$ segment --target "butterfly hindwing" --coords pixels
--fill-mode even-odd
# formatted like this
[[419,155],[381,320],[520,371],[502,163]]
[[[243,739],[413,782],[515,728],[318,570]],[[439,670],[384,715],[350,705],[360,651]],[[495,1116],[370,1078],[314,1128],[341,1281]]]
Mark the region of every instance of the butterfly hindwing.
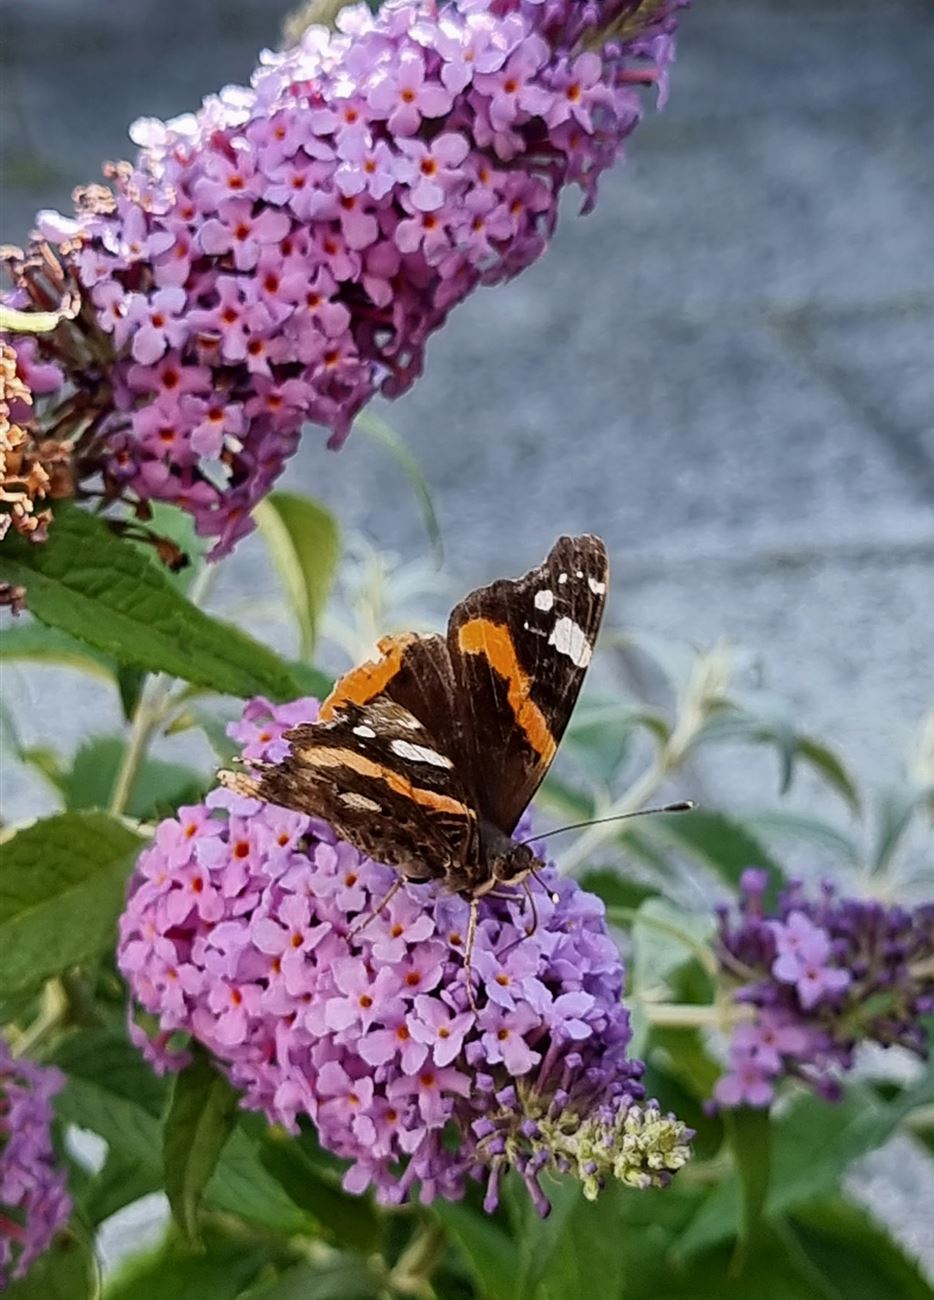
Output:
[[608,559],[601,539],[586,535],[559,538],[542,565],[516,580],[500,580],[469,595],[451,614],[447,639],[460,710],[464,719],[459,758],[459,771],[482,817],[509,835],[546,774],[568,722],[584,678],[604,610],[608,580]]
[[396,867],[410,879],[461,879],[468,863],[476,861],[477,820],[453,761],[438,745],[431,733],[412,713],[383,694],[361,704],[346,699],[322,721],[297,726],[285,734],[292,751],[282,762],[260,773],[257,792],[260,798],[328,820],[340,836],[364,853]]

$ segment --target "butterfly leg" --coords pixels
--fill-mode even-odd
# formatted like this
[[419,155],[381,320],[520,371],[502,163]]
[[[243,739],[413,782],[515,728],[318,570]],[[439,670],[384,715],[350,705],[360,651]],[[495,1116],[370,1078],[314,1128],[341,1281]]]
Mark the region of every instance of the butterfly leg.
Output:
[[470,907],[468,927],[464,955],[464,968],[468,1001],[471,1009],[476,1016],[478,1011],[472,987],[472,956],[476,934],[479,905],[479,900],[475,896],[470,898]]
[[406,882],[404,876],[399,876],[381,900],[362,920],[358,918],[349,929],[348,937],[352,937],[360,932],[376,918],[391,901]]

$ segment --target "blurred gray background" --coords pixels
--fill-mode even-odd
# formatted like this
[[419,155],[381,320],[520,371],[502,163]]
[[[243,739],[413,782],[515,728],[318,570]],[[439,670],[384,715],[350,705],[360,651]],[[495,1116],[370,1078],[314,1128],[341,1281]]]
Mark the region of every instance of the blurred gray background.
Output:
[[[669,107],[634,134],[628,164],[606,179],[596,213],[580,219],[571,195],[552,251],[514,284],[477,293],[430,344],[427,374],[408,397],[381,409],[421,462],[441,520],[452,590],[536,563],[559,529],[593,529],[608,538],[614,557],[613,621],[705,645],[724,637],[749,651],[756,683],[791,699],[803,726],[826,733],[863,777],[887,778],[916,743],[922,715],[934,700],[934,37],[934,7],[926,0],[699,0],[686,14]],[[22,240],[38,206],[68,206],[72,185],[97,178],[101,160],[127,154],[126,125],[139,114],[167,115],[195,106],[203,93],[249,75],[259,46],[276,41],[287,0],[9,0],[3,4],[3,240]],[[357,433],[337,456],[312,428],[286,481],[319,496],[351,527],[409,561],[427,549],[409,486],[387,452]],[[53,716],[66,742],[115,723],[115,709],[60,676],[30,677],[28,731]],[[254,540],[241,548],[221,583],[221,597],[244,607],[263,600],[270,586],[264,549]],[[738,791],[751,779],[744,763],[735,770]]]
[[[476,294],[430,344],[427,375],[408,397],[381,410],[422,463],[444,530],[450,591],[537,563],[559,529],[594,530],[608,538],[614,558],[613,621],[704,646],[724,637],[740,647],[745,683],[789,697],[802,727],[827,734],[862,778],[888,780],[917,743],[921,720],[934,701],[934,12],[929,0],[699,0],[686,16],[669,108],[635,133],[628,164],[606,179],[596,214],[579,220],[571,197],[551,253],[512,285]],[[72,186],[98,178],[101,160],[127,155],[126,125],[138,115],[174,115],[223,83],[247,78],[260,45],[275,43],[287,0],[4,0],[1,240],[21,241],[37,207],[67,207]],[[360,433],[336,456],[311,429],[285,481],[324,500],[348,526],[398,554],[400,570],[428,549],[409,486],[394,460]],[[24,741],[72,748],[86,735],[120,725],[113,692],[68,673],[33,668],[5,674]],[[934,1268],[934,1239],[922,1211],[924,1176],[910,1142],[904,1141],[861,1164],[860,1191]],[[289,635],[268,601],[273,587],[263,546],[251,538],[228,565],[213,600],[277,642]],[[728,803],[767,804],[775,795],[774,762],[734,755],[705,762],[702,792]],[[111,1226],[107,1249],[118,1254],[160,1228],[159,1206],[139,1206]],[[8,770],[3,793],[6,817],[31,816],[48,804],[46,791]]]

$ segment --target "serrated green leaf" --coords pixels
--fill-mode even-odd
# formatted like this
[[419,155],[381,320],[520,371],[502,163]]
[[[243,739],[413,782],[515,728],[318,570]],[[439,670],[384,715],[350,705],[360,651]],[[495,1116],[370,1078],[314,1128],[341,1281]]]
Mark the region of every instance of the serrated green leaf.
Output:
[[[211,784],[211,779],[187,767],[148,757],[139,767],[125,811],[129,816],[140,821],[155,820],[159,817],[171,814],[178,805],[193,803],[200,799]],[[125,741],[119,737],[103,736],[87,739],[77,752],[70,770],[63,778],[62,789],[66,809],[73,810],[107,807],[109,803],[118,771],[124,755]]]
[[739,818],[701,807],[685,814],[663,814],[647,819],[639,830],[646,840],[677,848],[712,870],[731,886],[737,887],[744,869],[752,866],[766,869],[769,873],[769,899],[777,892],[784,880],[782,868]]
[[284,660],[237,629],[214,619],[187,602],[155,560],[111,534],[103,521],[71,505],[58,508],[46,545],[32,547],[14,535],[5,539],[0,565],[2,579],[28,587],[30,611],[45,624],[59,629],[126,665],[170,675],[219,692],[242,697],[262,693],[283,701],[302,693]]
[[65,813],[36,823],[21,831],[4,844],[0,866],[0,986],[8,994],[34,986],[46,978],[111,950],[116,942],[116,923],[123,906],[127,879],[144,840],[123,823],[103,813]]
[[340,552],[339,530],[333,515],[312,499],[285,492],[272,492],[254,509],[253,515],[279,572],[300,632],[302,658],[308,658],[314,649],[319,622],[333,584]]
[[34,620],[19,620],[16,625],[4,629],[0,642],[0,662],[19,662],[46,663],[78,669],[109,682],[114,681],[117,669],[115,661],[109,656],[97,651],[67,633]]
[[222,1151],[236,1124],[238,1099],[229,1082],[218,1073],[205,1053],[197,1051],[190,1065],[176,1076],[168,1113],[163,1127],[162,1146],[165,1189],[175,1221],[186,1240],[191,1243],[199,1242],[198,1212],[203,1193],[216,1168]]

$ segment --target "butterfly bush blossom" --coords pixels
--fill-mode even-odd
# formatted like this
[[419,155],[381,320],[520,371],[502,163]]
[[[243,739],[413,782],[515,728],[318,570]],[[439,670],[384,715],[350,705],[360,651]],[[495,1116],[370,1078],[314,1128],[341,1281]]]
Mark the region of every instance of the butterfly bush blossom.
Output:
[[0,1290],[4,1290],[10,1279],[23,1276],[37,1258],[48,1248],[54,1236],[70,1217],[71,1201],[66,1188],[65,1175],[57,1163],[51,1140],[53,1114],[51,1100],[64,1084],[59,1071],[22,1059],[14,1060],[8,1044],[0,1038]]
[[376,391],[392,398],[408,389],[423,368],[426,340],[475,286],[508,280],[542,255],[555,224],[560,192],[576,182],[591,207],[600,174],[615,161],[642,114],[641,87],[664,88],[679,0],[461,0],[443,5],[389,0],[374,16],[365,4],[342,10],[336,33],[312,26],[295,48],[264,54],[248,88],[228,87],[191,115],[136,123],[137,162],[109,167],[110,190],[96,185],[78,193],[77,217],[40,213],[39,240],[26,257],[8,257],[20,293],[47,310],[76,290],[85,301],[79,318],[38,341],[41,352],[65,367],[72,391],[52,418],[57,427],[81,428],[80,462],[85,480],[103,484],[105,499],[171,500],[192,513],[219,556],[251,527],[250,513],[294,450],[304,420],[327,427],[332,447],[342,444],[356,414]]
[[780,1078],[793,1075],[832,1101],[840,1096],[839,1074],[850,1069],[860,1042],[901,1046],[924,1058],[929,1047],[922,1019],[934,1010],[934,902],[911,909],[874,901],[839,897],[835,886],[828,882],[813,896],[797,881],[782,892],[772,915],[765,910],[768,873],[755,869],[744,872],[738,912],[721,909],[718,944],[722,970],[738,983],[734,997],[750,1014],[733,1032],[729,1048],[729,1070],[716,1084],[715,1099],[721,1106],[768,1106]]
[[[319,820],[220,790],[159,825],[153,844],[141,856],[122,923],[118,962],[139,1004],[159,1021],[158,1037],[134,1034],[159,1068],[175,1068],[182,1060],[165,1055],[177,1030],[192,1035],[218,1057],[248,1106],[293,1130],[303,1115],[315,1122],[322,1146],[350,1161],[345,1187],[359,1193],[372,1185],[385,1203],[401,1202],[419,1185],[421,1200],[461,1197],[469,1177],[486,1182],[486,1208],[496,1207],[501,1176],[511,1167],[519,1171],[541,1213],[549,1207],[537,1177],[544,1170],[573,1172],[593,1197],[609,1177],[636,1186],[663,1185],[689,1156],[690,1130],[642,1099],[641,1063],[629,1059],[630,1024],[620,1000],[623,972],[598,900],[548,867],[543,874],[549,893],[537,891],[538,924],[533,933],[519,903],[483,899],[473,960],[476,1013],[470,1008],[463,959],[469,904],[431,884],[403,887],[379,915],[362,925],[397,877],[391,869],[360,855]],[[288,725],[315,719],[318,705],[309,699],[281,708],[256,699],[232,731],[248,760],[279,759]]]

